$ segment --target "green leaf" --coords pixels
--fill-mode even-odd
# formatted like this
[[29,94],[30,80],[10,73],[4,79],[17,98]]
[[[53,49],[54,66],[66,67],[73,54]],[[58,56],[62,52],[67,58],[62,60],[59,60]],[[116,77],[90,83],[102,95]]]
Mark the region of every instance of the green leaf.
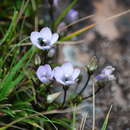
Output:
[[[33,53],[33,47],[28,50],[28,51],[21,59],[10,71],[5,77],[1,84],[0,85],[0,101],[4,99],[12,90],[23,78],[24,77],[24,73],[16,74],[20,72],[21,72],[21,68],[27,66],[29,63],[32,57]],[[29,59],[26,63],[26,61],[29,57]]]
[[14,11],[14,12],[13,16],[12,21],[6,33],[0,43],[0,45],[4,43],[5,41],[9,41],[13,35],[14,30],[15,32],[16,23],[18,15],[18,11]]
[[104,122],[102,127],[101,130],[106,130],[108,124],[109,116],[112,108],[112,104],[108,112]]
[[95,26],[97,25],[95,24],[91,24],[91,25],[84,27],[72,33],[71,33],[68,35],[60,39],[62,40],[59,41],[65,41],[70,39],[88,30],[94,27]]
[[42,130],[44,130],[44,128],[42,128],[39,124],[32,120],[23,120],[23,122],[27,123],[33,126],[41,129]]
[[73,7],[76,3],[78,0],[74,0],[67,6],[66,10],[65,8],[64,10],[59,16],[54,23],[54,28],[56,28],[58,24],[62,21],[67,14],[72,7],[73,9]]
[[71,123],[71,121],[65,118],[60,118],[62,119],[54,119],[51,121],[55,124],[57,124],[67,129],[68,130],[72,130]]
[[0,109],[0,113],[1,112],[7,113],[6,114],[11,116],[12,117],[16,117],[14,116],[15,112],[8,108],[3,108],[5,109]]
[[22,74],[18,74],[20,75],[13,81],[9,83],[11,84],[7,86],[2,88],[0,91],[1,92],[0,95],[0,101],[4,99],[4,97],[5,99],[7,95],[12,92],[13,88],[23,79],[24,75],[24,73],[20,73]]

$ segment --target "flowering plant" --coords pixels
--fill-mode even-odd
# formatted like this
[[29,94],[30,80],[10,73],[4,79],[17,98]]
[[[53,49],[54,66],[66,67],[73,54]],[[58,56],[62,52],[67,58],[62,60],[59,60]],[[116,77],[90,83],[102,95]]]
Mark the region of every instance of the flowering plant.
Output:
[[[93,97],[101,90],[111,81],[116,79],[114,73],[115,69],[112,65],[108,65],[102,69],[100,73],[97,72],[98,68],[97,58],[93,57],[90,61],[83,57],[88,65],[80,63],[75,58],[77,54],[75,52],[76,49],[71,48],[64,50],[63,43],[68,45],[72,43],[74,45],[85,40],[78,41],[78,35],[87,30],[88,26],[78,30],[72,26],[85,18],[79,19],[80,15],[78,9],[74,9],[73,7],[78,0],[74,0],[65,8],[61,10],[62,6],[58,5],[63,1],[57,0],[45,0],[45,6],[41,5],[39,7],[40,0],[18,0],[10,6],[11,1],[1,1],[2,9],[0,6],[1,12],[1,24],[0,35],[4,37],[0,40],[0,55],[1,53],[0,62],[0,130],[11,129],[25,129],[29,130],[44,129],[50,130],[57,129],[76,129],[75,121],[70,121],[72,114],[65,114],[73,111],[72,107],[76,106],[77,110],[83,102],[88,102],[88,98]],[[60,53],[63,47],[63,55],[67,54],[65,58],[61,57],[61,62],[58,61]],[[9,9],[9,16],[3,17],[3,7],[7,12]],[[95,91],[88,91],[88,88],[92,88],[94,85]],[[8,8],[6,10],[5,5],[9,2]],[[73,112],[73,120],[76,112]],[[65,0],[63,4],[66,5],[67,1]],[[74,33],[72,29],[77,30]],[[43,11],[39,9],[43,7]],[[11,16],[11,24],[9,25]],[[88,28],[95,26],[93,25]],[[14,12],[12,17],[13,10]],[[94,38],[90,38],[90,40]]]

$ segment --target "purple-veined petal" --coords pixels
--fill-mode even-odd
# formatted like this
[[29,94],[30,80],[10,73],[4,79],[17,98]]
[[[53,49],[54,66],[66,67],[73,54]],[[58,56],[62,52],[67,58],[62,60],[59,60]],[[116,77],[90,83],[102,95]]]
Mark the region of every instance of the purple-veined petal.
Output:
[[38,78],[41,82],[45,83],[49,81],[45,76],[46,76],[46,68],[44,66],[40,66],[37,71],[36,74]]
[[66,81],[65,84],[66,86],[75,84],[75,81],[71,80],[70,81]]
[[116,79],[114,75],[109,75],[108,78],[108,80],[115,80]]
[[100,74],[96,76],[95,79],[97,80],[101,80],[105,78],[106,78],[106,76],[102,74]]
[[59,37],[58,33],[54,33],[52,36],[51,41],[51,45],[52,45],[57,42],[57,41]]
[[109,75],[113,73],[112,72],[116,69],[111,66],[107,66],[100,72],[105,75]]
[[51,74],[52,72],[50,65],[49,65],[45,64],[47,65],[41,66],[37,69],[36,74],[40,81],[44,83],[49,82],[49,80],[51,80],[53,78]]
[[57,77],[56,81],[63,85],[65,85],[65,83],[66,82],[62,81],[62,79],[58,79]]
[[63,71],[61,67],[58,67],[54,68],[53,72],[54,70],[54,76],[57,81],[60,80],[62,80],[64,76],[64,75]]
[[73,81],[74,80],[79,76],[80,72],[80,70],[78,69],[74,69],[72,77]]
[[37,69],[36,73],[38,77],[40,77],[45,76],[47,71],[45,66],[41,66]]
[[47,65],[44,65],[46,70],[46,74],[48,79],[52,79],[53,78],[52,75],[52,70],[50,66],[51,65],[45,64]]
[[39,48],[43,50],[47,50],[51,48],[51,46],[40,46]]
[[43,83],[48,83],[49,81],[50,80],[45,77],[40,77],[39,80]]
[[64,74],[65,77],[69,77],[72,76],[74,68],[73,70],[73,67],[71,63],[66,63],[62,65],[61,68],[63,70]]
[[38,38],[42,37],[41,36],[39,32],[32,32],[30,38],[30,39],[32,43],[32,44],[37,45],[39,44],[38,39]]
[[51,41],[52,33],[50,29],[51,28],[45,27],[42,29],[41,29],[40,33],[42,37],[44,40],[44,41],[48,42],[46,41]]

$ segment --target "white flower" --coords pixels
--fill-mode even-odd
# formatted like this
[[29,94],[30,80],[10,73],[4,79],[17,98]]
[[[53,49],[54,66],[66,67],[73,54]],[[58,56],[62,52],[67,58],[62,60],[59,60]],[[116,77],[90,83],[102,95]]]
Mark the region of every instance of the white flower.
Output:
[[44,50],[50,49],[51,48],[53,44],[57,42],[59,37],[58,33],[53,33],[53,35],[50,29],[51,28],[45,27],[39,32],[32,32],[30,37],[32,44],[36,46],[38,48]]
[[74,69],[71,63],[66,63],[62,65],[62,66],[54,68],[53,72],[54,74],[54,76],[57,82],[61,83],[61,84],[66,86],[70,85],[75,84],[76,80],[80,73],[80,70],[78,69]]
[[51,80],[53,79],[53,73],[51,72],[53,72],[50,66],[51,65],[45,64],[47,65],[40,66],[37,70],[36,74],[39,79],[42,83],[47,83]]

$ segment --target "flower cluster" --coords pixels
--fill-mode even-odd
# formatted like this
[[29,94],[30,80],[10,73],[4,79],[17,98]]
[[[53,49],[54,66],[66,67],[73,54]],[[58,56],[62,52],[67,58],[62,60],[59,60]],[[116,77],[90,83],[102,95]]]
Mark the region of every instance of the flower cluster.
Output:
[[[80,69],[76,68],[75,69],[71,63],[64,63],[64,64],[60,66],[56,66],[53,70],[49,64],[47,64],[39,66],[36,72],[36,75],[41,82],[44,83],[48,83],[55,80],[58,83],[62,85],[64,92],[64,96],[62,106],[64,106],[66,98],[66,94],[69,87],[66,86],[74,85],[77,81],[78,78],[80,74]],[[30,37],[32,44],[39,48],[39,49],[46,50],[50,49],[48,55],[46,56],[51,57],[54,55],[55,51],[55,49],[51,47],[57,42],[59,37],[58,33],[52,33],[50,29],[51,28],[45,27],[39,32],[32,32]],[[95,78],[97,82],[104,81],[114,80],[115,79],[115,75],[114,77],[113,73],[115,69],[115,68],[111,66],[107,66],[101,71],[102,72],[95,77]],[[78,94],[77,94],[76,98],[82,94],[86,88],[89,82],[91,75],[96,71],[97,67],[97,61],[95,57],[93,57],[88,65],[86,66],[88,74],[88,77],[85,84]],[[62,92],[57,92],[59,93],[56,93],[48,95],[47,99],[48,103],[50,103],[54,101],[61,93]],[[74,11],[76,10],[70,10],[70,11],[67,17],[72,17],[74,20],[78,14]],[[68,18],[70,19],[72,18]]]
[[80,73],[80,70],[76,68],[75,70],[73,66],[71,63],[66,63],[61,66],[56,67],[52,70],[50,66],[51,65],[48,65],[40,66],[37,71],[36,74],[40,81],[44,83],[48,83],[50,81],[54,79],[59,83],[65,86],[71,85],[76,83],[76,79],[77,79]]

